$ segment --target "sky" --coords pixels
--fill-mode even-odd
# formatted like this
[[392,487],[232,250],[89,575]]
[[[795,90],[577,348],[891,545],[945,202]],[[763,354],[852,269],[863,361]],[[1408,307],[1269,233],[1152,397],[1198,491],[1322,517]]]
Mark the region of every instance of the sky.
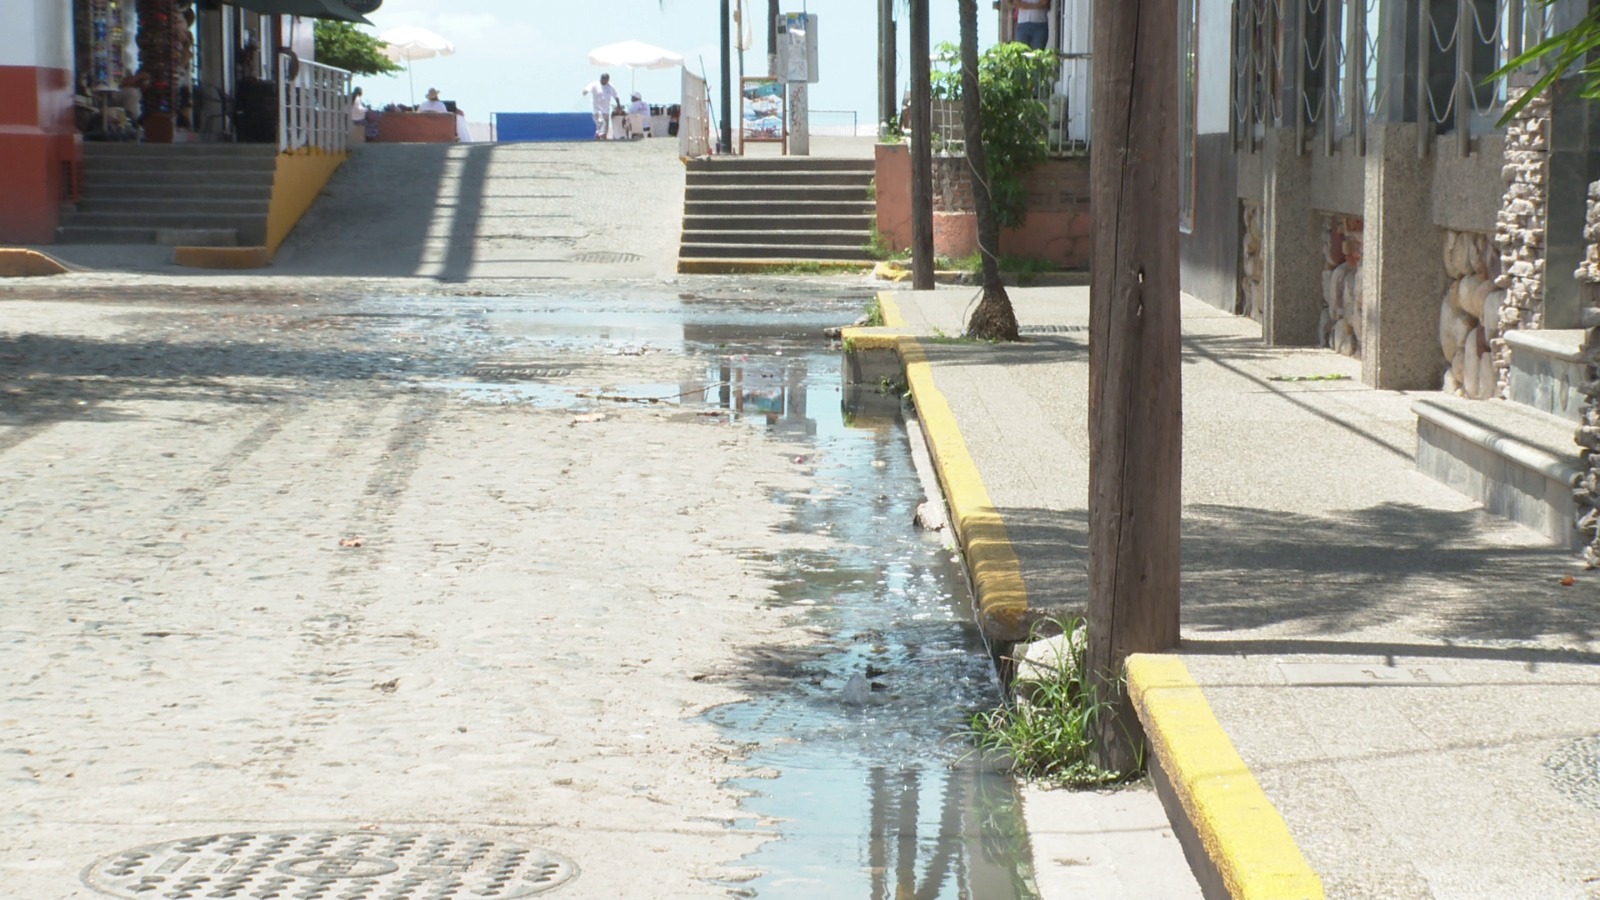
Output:
[[[472,121],[488,121],[492,112],[584,112],[590,108],[582,89],[605,70],[625,99],[631,87],[657,106],[679,101],[680,70],[606,70],[587,63],[590,49],[632,38],[682,54],[690,71],[708,76],[714,104],[720,104],[720,0],[502,0],[387,0],[369,16],[376,34],[400,25],[418,25],[454,42],[456,55],[412,63],[416,100],[430,87],[438,87],[444,99],[455,100]],[[849,125],[849,111],[856,112],[861,133],[873,133],[876,115],[877,17],[875,0],[784,0],[781,12],[810,12],[818,16],[819,78],[809,92],[813,127]],[[395,77],[362,75],[358,80],[369,106],[413,102],[406,72]],[[750,47],[744,54],[746,75],[766,75],[766,0],[752,0]],[[930,0],[931,44],[958,41],[957,0]],[[906,50],[909,22],[904,0],[895,0],[900,48],[897,85],[902,95],[909,85]],[[979,1],[980,47],[993,44],[997,18],[988,2]],[[735,83],[740,75],[737,52],[731,65]]]

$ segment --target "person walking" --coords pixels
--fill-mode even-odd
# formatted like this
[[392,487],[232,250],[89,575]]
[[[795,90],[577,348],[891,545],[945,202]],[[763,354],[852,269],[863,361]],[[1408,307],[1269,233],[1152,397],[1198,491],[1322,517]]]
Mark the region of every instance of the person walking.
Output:
[[620,97],[615,88],[611,85],[608,73],[602,73],[598,81],[589,83],[582,92],[591,96],[596,140],[604,140],[607,136],[613,107],[620,107]]

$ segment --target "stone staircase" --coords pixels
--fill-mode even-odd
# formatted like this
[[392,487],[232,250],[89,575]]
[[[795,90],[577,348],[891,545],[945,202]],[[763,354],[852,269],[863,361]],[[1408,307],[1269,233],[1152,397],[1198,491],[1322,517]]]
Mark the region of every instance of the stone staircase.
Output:
[[276,146],[265,144],[149,144],[85,142],[81,198],[57,230],[61,243],[104,243],[206,246],[257,246],[266,243],[267,220],[276,164]]
[[1575,330],[1515,330],[1505,333],[1513,352],[1507,400],[1470,401],[1447,395],[1416,400],[1411,407],[1418,416],[1417,464],[1420,471],[1482,503],[1490,511],[1543,533],[1558,545],[1578,550],[1585,545],[1576,526],[1577,508],[1572,489],[1582,469],[1581,449],[1575,441],[1585,399],[1582,388],[1588,382],[1582,351],[1585,331]]
[[790,157],[712,157],[688,162],[680,261],[760,261],[792,262],[837,261],[873,264],[867,249],[876,207],[869,194],[875,166],[871,159]]

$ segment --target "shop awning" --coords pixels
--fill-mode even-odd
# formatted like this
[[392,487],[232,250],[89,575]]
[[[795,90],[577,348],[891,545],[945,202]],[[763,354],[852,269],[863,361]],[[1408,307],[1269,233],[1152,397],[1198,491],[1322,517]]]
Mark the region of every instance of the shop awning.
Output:
[[369,20],[349,7],[341,0],[224,0],[243,9],[269,15],[293,15],[324,19],[334,19],[372,25]]

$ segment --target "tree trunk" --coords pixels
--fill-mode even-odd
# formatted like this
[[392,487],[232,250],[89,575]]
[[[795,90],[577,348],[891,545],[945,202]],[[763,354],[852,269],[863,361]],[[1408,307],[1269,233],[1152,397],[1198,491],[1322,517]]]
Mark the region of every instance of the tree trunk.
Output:
[[1020,338],[1014,311],[1000,276],[998,257],[999,245],[999,227],[992,203],[982,136],[981,104],[977,36],[977,0],[958,0],[962,81],[962,109],[966,156],[976,217],[981,271],[982,296],[967,325],[966,336],[980,339],[1015,341]]
[[910,0],[910,43],[912,94],[911,103],[912,235],[913,288],[917,290],[931,290],[935,287],[932,205],[931,113],[929,0]]
[[1104,768],[1128,772],[1136,767],[1144,735],[1125,695],[1122,675],[1127,654],[1168,650],[1178,644],[1181,489],[1181,400],[1176,127],[1176,0],[1097,0],[1094,11],[1091,185],[1093,244],[1090,325],[1090,537],[1087,665],[1099,697],[1113,706],[1096,724],[1096,762]]

